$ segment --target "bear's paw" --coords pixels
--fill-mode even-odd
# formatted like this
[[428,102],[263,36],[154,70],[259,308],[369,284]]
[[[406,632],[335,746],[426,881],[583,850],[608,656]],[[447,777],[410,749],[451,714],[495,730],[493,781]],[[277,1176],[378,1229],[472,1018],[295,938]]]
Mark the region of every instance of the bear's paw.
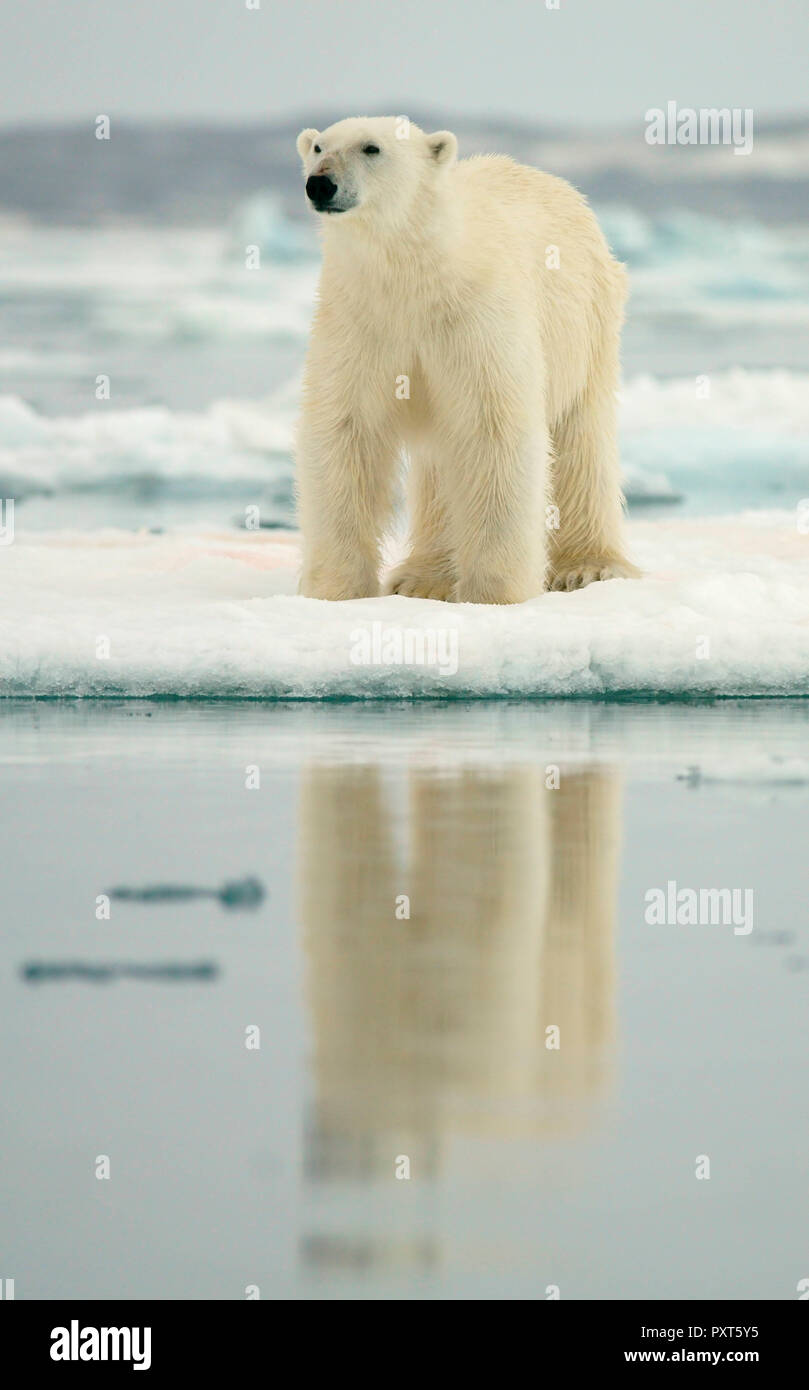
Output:
[[419,567],[407,562],[392,573],[384,587],[385,593],[414,598],[422,598],[443,601],[452,601],[456,583],[455,574],[442,567]]

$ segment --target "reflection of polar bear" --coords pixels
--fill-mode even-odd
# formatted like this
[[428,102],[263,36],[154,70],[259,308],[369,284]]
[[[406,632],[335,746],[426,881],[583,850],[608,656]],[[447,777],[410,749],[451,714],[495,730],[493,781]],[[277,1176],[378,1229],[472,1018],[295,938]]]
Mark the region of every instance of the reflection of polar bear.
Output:
[[[576,1129],[610,1081],[614,1006],[613,935],[620,838],[621,790],[618,774],[608,767],[563,771],[559,788],[549,791],[540,757],[534,763],[497,769],[422,767],[409,775],[405,832],[395,816],[403,801],[377,765],[312,765],[302,776],[299,847],[300,903],[314,1041],[315,1108],[309,1138],[311,1172],[373,1167],[376,1149],[389,1168],[391,1153],[418,1154],[421,1167],[437,1160],[451,1134],[460,1131],[506,1135]],[[549,1047],[547,1027],[559,1028],[559,1049]],[[396,911],[402,894],[407,894],[407,917]]]
[[299,501],[304,540],[303,593],[336,600],[377,594],[380,543],[391,509],[396,459],[404,447],[411,457],[412,547],[389,587],[400,594],[483,603],[517,603],[550,587],[575,588],[597,579],[636,573],[623,556],[622,511],[614,416],[625,280],[583,198],[567,183],[499,156],[456,161],[456,137],[445,130],[428,136],[402,118],[342,120],[322,133],[305,129],[298,138],[310,203],[322,216],[325,258],[308,360],[298,447]]

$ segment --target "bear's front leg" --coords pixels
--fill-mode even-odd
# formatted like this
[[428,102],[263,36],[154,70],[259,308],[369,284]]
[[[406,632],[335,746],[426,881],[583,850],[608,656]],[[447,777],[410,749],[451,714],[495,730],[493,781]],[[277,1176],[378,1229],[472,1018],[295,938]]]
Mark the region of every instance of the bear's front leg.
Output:
[[452,597],[456,602],[482,604],[516,604],[542,594],[545,578],[545,483],[547,463],[547,439],[543,432],[510,439],[491,437],[470,441],[461,476],[467,477],[453,504],[453,528],[456,540],[455,567],[458,577]]
[[304,596],[332,600],[342,600],[375,596],[379,591],[380,541],[391,510],[395,444],[388,433],[364,419],[362,409],[334,412],[310,390],[305,398],[298,439],[297,456],[298,511],[303,537],[303,564],[299,590]]
[[481,313],[452,324],[439,353],[425,354],[425,368],[434,389],[436,445],[440,446],[442,495],[446,504],[456,581],[450,598],[460,603],[517,604],[543,593],[546,561],[545,505],[548,474],[549,437],[544,415],[541,365],[534,344],[535,328],[517,316],[494,333],[491,325],[497,322],[497,306],[483,306]]

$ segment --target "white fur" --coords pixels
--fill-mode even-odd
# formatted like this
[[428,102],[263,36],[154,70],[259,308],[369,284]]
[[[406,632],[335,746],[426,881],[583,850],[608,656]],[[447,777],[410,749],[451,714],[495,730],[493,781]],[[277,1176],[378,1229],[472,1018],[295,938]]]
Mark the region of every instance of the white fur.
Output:
[[[566,182],[498,156],[456,161],[457,143],[451,132],[426,133],[391,118],[355,118],[297,137],[305,176],[326,174],[337,187],[333,203],[344,210],[323,215],[323,268],[307,364],[297,450],[299,509],[304,541],[303,594],[332,600],[377,594],[381,541],[390,518],[398,458],[405,452],[410,458],[411,553],[387,586],[400,594],[479,603],[518,603],[549,587],[574,588],[598,579],[637,573],[623,556],[622,511],[615,423],[619,338],[627,282],[584,199]],[[370,142],[380,154],[362,153]]]

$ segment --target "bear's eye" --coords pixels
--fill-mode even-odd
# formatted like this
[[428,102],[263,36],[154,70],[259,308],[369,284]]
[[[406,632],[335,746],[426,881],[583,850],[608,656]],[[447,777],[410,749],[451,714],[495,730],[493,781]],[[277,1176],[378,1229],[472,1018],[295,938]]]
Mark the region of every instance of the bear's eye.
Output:
[[313,152],[318,154],[321,153],[321,147],[318,145],[314,145],[313,148]]
[[367,155],[377,155],[380,151],[378,146],[372,144],[368,144],[363,148],[362,152]]

